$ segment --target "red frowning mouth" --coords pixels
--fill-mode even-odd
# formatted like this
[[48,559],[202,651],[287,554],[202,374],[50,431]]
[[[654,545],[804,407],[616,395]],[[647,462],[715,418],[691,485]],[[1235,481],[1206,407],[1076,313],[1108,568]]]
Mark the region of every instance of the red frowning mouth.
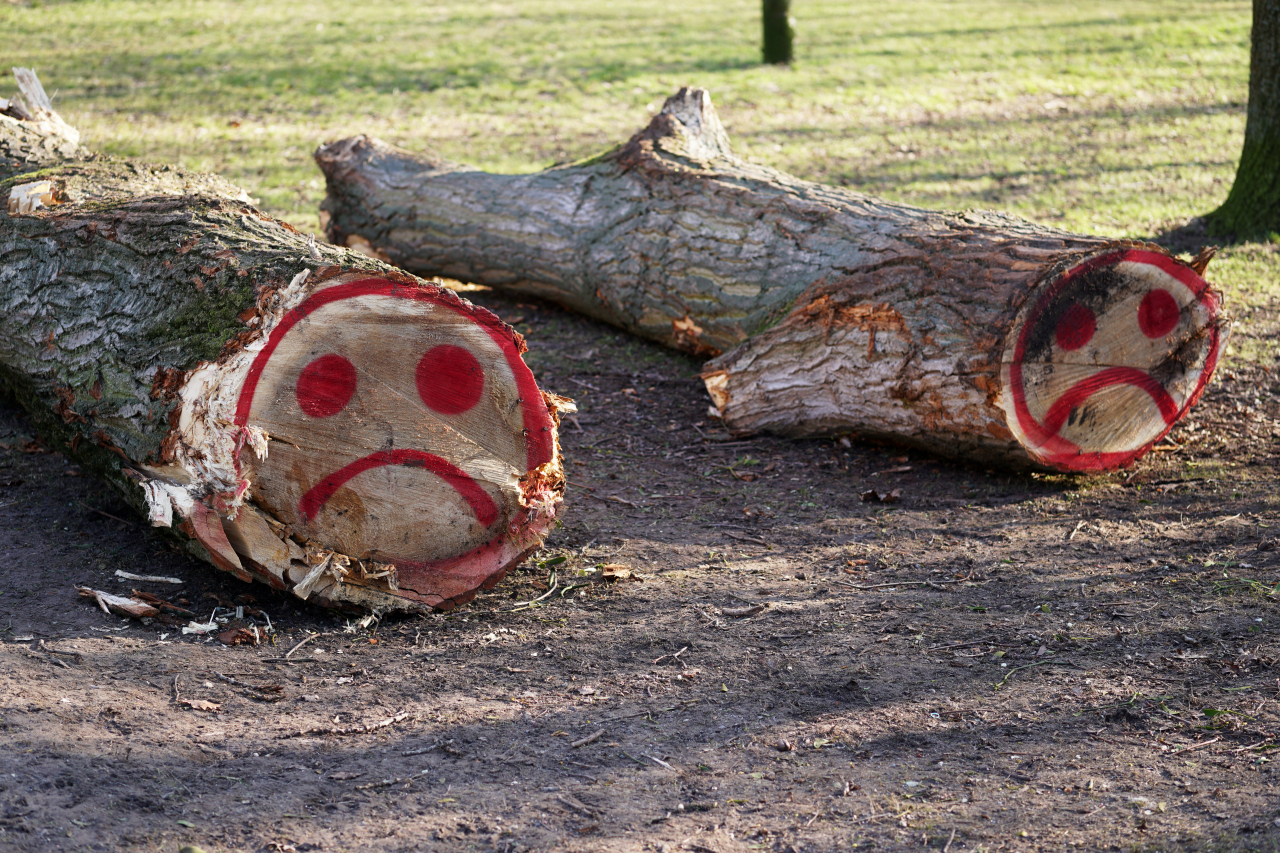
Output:
[[1074,410],[1092,396],[1108,388],[1116,386],[1132,386],[1146,392],[1157,407],[1166,426],[1170,426],[1177,421],[1178,413],[1177,405],[1171,396],[1160,383],[1144,371],[1127,367],[1111,367],[1076,383],[1054,402],[1046,414],[1043,428],[1048,437],[1057,437]]
[[305,523],[311,521],[338,489],[359,474],[377,467],[400,466],[425,469],[439,477],[455,489],[471,508],[478,520],[487,527],[497,519],[499,511],[494,501],[476,482],[472,477],[440,456],[417,450],[402,449],[377,452],[356,460],[324,478],[305,493],[298,504],[299,515]]

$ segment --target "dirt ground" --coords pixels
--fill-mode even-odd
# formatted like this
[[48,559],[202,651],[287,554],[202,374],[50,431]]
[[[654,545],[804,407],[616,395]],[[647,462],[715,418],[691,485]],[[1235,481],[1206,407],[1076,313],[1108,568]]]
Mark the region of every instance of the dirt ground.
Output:
[[[22,415],[4,403],[0,420],[0,851],[175,850],[190,843],[209,851],[535,851],[1134,850],[1280,850],[1280,800],[1274,767],[1280,738],[1280,592],[1280,378],[1266,365],[1229,357],[1203,402],[1160,448],[1131,471],[1099,478],[1009,475],[854,441],[731,438],[709,417],[694,362],[562,311],[480,290],[467,292],[530,336],[530,363],[544,387],[577,398],[582,412],[563,429],[571,483],[563,526],[536,558],[460,610],[360,625],[243,583],[187,558],[62,457],[39,450]],[[76,584],[122,593],[135,588],[233,619],[237,604],[265,642],[231,647],[159,622],[146,626],[105,614],[75,592]],[[1236,348],[1276,335],[1280,309],[1240,317]],[[115,570],[180,578],[180,585],[122,580]],[[866,491],[901,492],[897,503],[861,500]]]

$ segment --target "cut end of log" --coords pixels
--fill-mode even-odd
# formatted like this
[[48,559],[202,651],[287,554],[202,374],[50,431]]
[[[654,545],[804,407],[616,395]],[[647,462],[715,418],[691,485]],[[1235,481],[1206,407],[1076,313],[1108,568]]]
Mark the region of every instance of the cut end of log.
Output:
[[318,604],[385,611],[423,606],[446,609],[471,599],[540,545],[557,518],[565,484],[558,442],[558,414],[573,404],[540,391],[522,358],[524,339],[490,312],[472,305],[441,286],[402,276],[329,269],[315,280],[303,273],[279,292],[263,292],[251,323],[262,331],[238,349],[187,374],[176,392],[182,401],[165,465],[139,466],[151,479],[142,482],[156,524],[169,526],[174,507],[182,517],[179,527],[203,546],[210,563],[245,580],[256,579]]
[[1204,280],[1195,267],[1154,249],[1125,247],[1099,253],[1063,272],[1028,299],[1006,343],[1003,359],[1001,401],[1009,428],[1035,461],[1051,469],[1076,472],[1098,472],[1129,466],[1160,440],[1199,398],[1219,359],[1228,323],[1221,313],[1221,295]]
[[[510,566],[538,545],[554,521],[563,488],[555,416],[522,359],[523,340],[489,312],[473,307],[443,288],[352,273],[324,281],[279,321],[252,360],[236,405],[235,423],[263,430],[271,438],[266,459],[241,451],[238,456],[254,504],[290,528],[293,537],[319,543],[322,553],[314,560],[278,562],[270,574],[290,585],[326,581],[316,594],[344,583],[385,590],[438,608],[459,603],[498,581]],[[242,541],[253,541],[256,521],[233,522]]]

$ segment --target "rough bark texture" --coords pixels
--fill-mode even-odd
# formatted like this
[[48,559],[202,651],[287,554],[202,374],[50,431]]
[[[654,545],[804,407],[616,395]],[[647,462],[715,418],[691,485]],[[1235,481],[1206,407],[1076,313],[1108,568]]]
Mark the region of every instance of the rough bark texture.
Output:
[[[731,429],[802,435],[847,431],[986,462],[1067,470],[1099,470],[1129,464],[1147,451],[1198,398],[1223,342],[1218,297],[1200,277],[1207,255],[1193,268],[1156,248],[1071,234],[991,212],[946,213],[924,210],[802,180],[737,159],[705,91],[685,89],[674,96],[648,127],[620,148],[593,160],[528,175],[491,175],[358,136],[323,147],[315,155],[328,180],[327,232],[334,242],[361,247],[416,273],[442,275],[544,297],[699,356],[716,356],[703,374],[713,401]],[[1168,291],[1154,322],[1140,328],[1152,288]]]
[[1280,232],[1280,0],[1254,0],[1249,95],[1244,142],[1236,176],[1227,199],[1220,208],[1207,217],[1213,232],[1242,239],[1263,239]]
[[[301,417],[279,401],[307,403],[295,375],[268,358],[301,316],[320,354],[341,346],[307,307],[341,292],[377,321],[413,324],[396,331],[394,341],[467,325],[517,361],[524,342],[498,319],[435,284],[418,280],[358,253],[318,243],[249,207],[245,193],[219,177],[95,158],[60,161],[61,154],[82,155],[61,133],[47,145],[31,122],[0,116],[0,150],[7,157],[0,198],[45,199],[22,213],[0,212],[0,383],[17,396],[52,443],[119,490],[129,502],[162,526],[176,522],[191,538],[192,550],[218,567],[328,605],[385,609],[463,602],[539,543],[555,516],[563,488],[553,415],[533,385],[526,410],[543,413],[542,455],[528,471],[523,453],[514,476],[494,491],[502,525],[484,554],[472,546],[470,557],[395,567],[376,543],[355,551],[342,546],[359,538],[293,503],[273,506],[270,497],[298,491],[298,439],[288,431]],[[311,442],[308,455],[345,461],[356,446],[350,432],[338,430]],[[409,524],[430,528],[433,507],[403,505]],[[357,499],[344,480],[324,494],[335,505]],[[383,464],[432,469],[416,458],[389,458]],[[276,396],[245,390],[250,376]],[[24,194],[24,188],[48,184],[47,191]],[[528,422],[514,425],[517,438]]]

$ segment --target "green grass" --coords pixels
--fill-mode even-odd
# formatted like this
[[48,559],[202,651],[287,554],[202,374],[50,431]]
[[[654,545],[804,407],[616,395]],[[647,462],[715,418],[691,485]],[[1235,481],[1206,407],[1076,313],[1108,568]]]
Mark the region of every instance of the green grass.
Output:
[[[118,0],[48,3],[10,0],[0,7],[0,24],[12,62],[37,68],[64,115],[83,130],[87,144],[109,152],[218,171],[250,189],[270,213],[315,230],[323,185],[309,155],[323,141],[363,132],[495,171],[530,171],[588,156],[627,138],[682,84],[709,88],[739,154],[804,177],[923,206],[998,209],[1073,230],[1117,237],[1148,238],[1181,226],[1226,198],[1239,152],[1247,91],[1249,0],[1170,3],[1160,0],[953,0],[797,2],[797,63],[790,69],[759,65],[759,2],[669,3],[658,0],[485,2],[418,4],[372,0],[363,3]],[[1210,271],[1237,304],[1262,305],[1280,290],[1278,246],[1258,244],[1224,252]]]

